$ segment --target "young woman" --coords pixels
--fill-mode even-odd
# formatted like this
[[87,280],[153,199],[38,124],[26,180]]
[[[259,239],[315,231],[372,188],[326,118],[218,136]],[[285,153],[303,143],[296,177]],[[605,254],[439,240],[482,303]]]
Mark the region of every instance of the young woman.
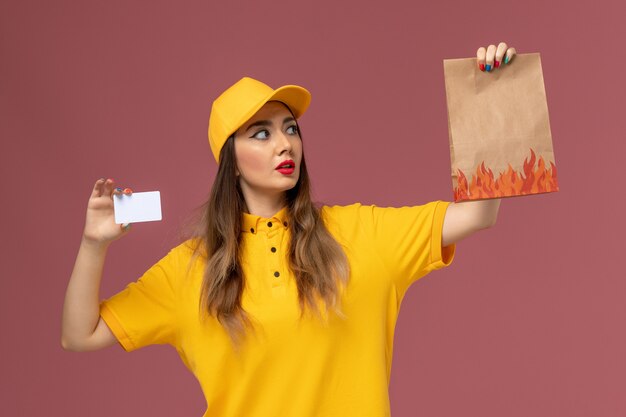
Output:
[[[275,90],[252,78],[243,78],[214,101],[209,122],[209,142],[219,167],[197,236],[174,248],[138,280],[107,300],[98,299],[102,269],[109,244],[128,233],[128,227],[114,224],[112,195],[124,192],[112,180],[98,179],[89,198],[84,234],[66,294],[63,316],[62,346],[75,351],[97,350],[119,342],[127,352],[151,344],[172,344],[199,381],[208,402],[205,416],[384,416],[390,413],[388,393],[395,323],[403,297],[411,283],[434,270],[452,263],[456,242],[495,223],[500,200],[487,200],[457,204],[438,201],[415,207],[387,208],[360,205],[316,207],[310,200],[309,183],[298,120],[310,103],[310,92],[298,86],[285,86]],[[502,43],[478,49],[478,65],[486,73],[511,60],[516,50]]]

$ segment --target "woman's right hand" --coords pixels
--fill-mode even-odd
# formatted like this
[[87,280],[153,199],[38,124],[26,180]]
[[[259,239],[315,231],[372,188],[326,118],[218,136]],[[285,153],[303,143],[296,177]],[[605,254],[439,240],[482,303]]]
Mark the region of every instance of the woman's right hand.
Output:
[[132,190],[128,189],[115,188],[115,184],[113,179],[99,179],[95,184],[88,203],[84,233],[83,238],[89,242],[101,244],[107,244],[127,234],[131,224],[121,225],[115,223],[113,197],[116,194],[132,194]]

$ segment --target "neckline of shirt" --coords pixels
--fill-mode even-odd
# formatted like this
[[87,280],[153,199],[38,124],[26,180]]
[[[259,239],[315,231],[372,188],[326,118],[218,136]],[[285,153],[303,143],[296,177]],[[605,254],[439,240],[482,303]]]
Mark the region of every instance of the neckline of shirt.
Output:
[[248,213],[243,212],[242,219],[242,232],[255,234],[259,232],[265,232],[278,229],[280,228],[287,229],[288,227],[287,207],[285,206],[270,218],[266,218]]

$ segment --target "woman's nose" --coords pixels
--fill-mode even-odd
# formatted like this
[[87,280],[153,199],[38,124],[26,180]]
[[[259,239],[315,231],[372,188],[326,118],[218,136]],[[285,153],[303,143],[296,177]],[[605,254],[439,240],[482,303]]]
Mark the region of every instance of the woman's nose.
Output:
[[289,153],[292,149],[292,145],[291,142],[287,134],[281,132],[278,136],[278,147],[279,153],[281,153],[285,150],[289,151]]

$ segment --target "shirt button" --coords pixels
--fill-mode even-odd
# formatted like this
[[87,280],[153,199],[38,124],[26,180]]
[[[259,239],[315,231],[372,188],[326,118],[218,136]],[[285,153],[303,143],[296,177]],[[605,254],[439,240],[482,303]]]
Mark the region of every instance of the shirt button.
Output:
[[254,228],[251,228],[250,230],[253,234],[254,232]]
[[272,227],[272,222],[268,222],[267,225],[268,227]]
[[271,252],[275,253],[276,252],[276,248],[274,247],[272,247],[271,250]]
[[286,221],[283,223],[286,228],[288,226],[288,224]]
[[275,273],[274,271],[274,276],[277,277],[281,276],[280,275],[280,274],[277,270]]

